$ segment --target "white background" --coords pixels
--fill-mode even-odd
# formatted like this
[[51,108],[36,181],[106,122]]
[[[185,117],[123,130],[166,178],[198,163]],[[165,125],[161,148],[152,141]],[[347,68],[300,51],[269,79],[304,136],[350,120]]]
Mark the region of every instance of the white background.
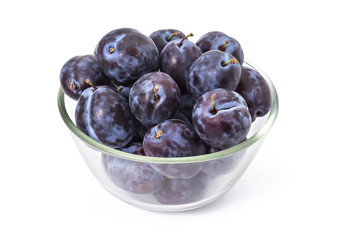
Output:
[[[1,149],[0,172],[0,239],[151,239],[251,239],[360,239],[360,131],[359,96],[360,16],[356,1],[220,1],[121,1],[35,1],[1,1],[0,6],[0,102],[1,110],[0,125]],[[186,33],[194,32],[194,41],[209,30],[220,30],[238,39],[244,50],[245,56],[268,74],[277,88],[280,101],[280,110],[278,119],[255,159],[239,182],[222,198],[207,207],[184,213],[157,213],[141,210],[120,201],[103,189],[89,170],[77,150],[58,112],[56,100],[59,83],[59,73],[63,64],[73,56],[91,53],[102,36],[112,29],[131,26],[148,35],[153,31],[163,28],[177,28]]]

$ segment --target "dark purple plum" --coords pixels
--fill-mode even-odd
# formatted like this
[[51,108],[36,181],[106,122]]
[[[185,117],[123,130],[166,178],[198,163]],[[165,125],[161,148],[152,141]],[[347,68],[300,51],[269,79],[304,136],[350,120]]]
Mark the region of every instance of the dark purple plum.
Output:
[[125,146],[132,140],[133,136],[134,122],[133,117],[131,114],[127,100],[123,97],[114,89],[108,86],[99,86],[97,87],[85,89],[80,97],[76,106],[75,117],[76,123],[79,129],[95,140],[110,147],[119,148]]
[[145,75],[135,82],[130,91],[129,98],[129,103],[132,114],[144,125],[157,124],[168,118],[177,111],[178,106],[181,95],[177,84],[168,74],[160,72],[152,72]]
[[[234,171],[238,163],[240,163],[246,151],[246,148],[239,153],[236,154],[236,157],[232,156],[232,155],[218,159],[209,161],[203,163],[202,167],[202,171],[209,175],[210,177],[214,177],[220,175],[224,175]],[[212,153],[217,152],[222,150],[220,149],[211,147],[208,152],[208,153]]]
[[188,71],[193,62],[202,55],[200,48],[195,44],[187,40],[187,37],[192,36],[190,33],[189,35],[180,40],[180,39],[175,40],[168,44],[166,46],[160,54],[159,67],[161,71],[166,73],[170,75],[177,83],[179,87],[182,94],[186,94],[186,84],[188,76]]
[[102,69],[109,78],[117,84],[132,84],[143,75],[150,72],[158,70],[158,66],[159,54],[156,46],[150,38],[134,29],[128,28],[121,28],[112,31],[105,35],[100,41],[96,47],[95,51],[95,55]]
[[244,61],[244,55],[243,50],[239,42],[235,39],[221,32],[217,31],[213,31],[205,34],[199,39],[196,43],[202,51],[204,53],[211,50],[218,50],[223,51],[229,53],[235,57],[240,63],[242,65]]
[[133,193],[142,194],[147,194],[159,191],[162,187],[165,181],[163,177],[147,164],[139,162],[126,160],[109,155],[103,154],[102,157],[106,172],[113,183],[117,186],[122,189]]
[[233,159],[221,159],[209,161],[204,163],[203,166],[202,171],[206,173],[210,176],[212,177],[220,175],[224,175],[233,171],[235,166],[238,161],[236,159],[232,158]]
[[129,95],[131,88],[132,85],[128,86],[129,85],[121,85],[117,84],[112,81],[111,82],[110,86],[114,87],[121,95],[127,99],[129,98]]
[[194,130],[192,126],[188,124],[181,120],[175,119],[170,119],[164,121],[153,127],[152,127],[144,137],[143,146],[145,152],[147,156],[158,157],[183,157],[200,155],[205,154],[206,149],[203,143]]
[[264,78],[263,78],[259,72],[253,69],[243,66],[242,69],[242,73],[239,84],[236,90],[246,101],[253,121],[255,121],[256,117],[261,117],[267,114],[271,107],[271,101],[272,101],[270,89],[268,84]]
[[216,50],[212,50],[205,53],[200,56],[191,66],[189,70],[189,74],[187,84],[187,88],[188,92],[192,95],[194,99],[198,98],[203,94],[209,91],[217,88],[221,88],[229,90],[235,90],[239,83],[241,74],[241,67],[237,60],[230,54],[228,53]]
[[195,202],[203,199],[207,191],[209,183],[209,176],[205,173],[201,172],[195,176],[191,178],[183,179],[166,179],[165,183],[160,191],[153,193],[153,195],[157,201],[163,204],[183,204]]
[[[146,155],[153,157],[174,157],[172,158],[180,157],[195,156],[205,154],[206,152],[205,146],[192,127],[192,126],[181,120],[175,119],[169,119],[171,120],[166,120],[150,129],[148,133],[144,136],[143,147]],[[151,164],[152,167],[160,173],[165,176],[173,178],[186,178],[194,176],[200,172],[201,168],[201,163],[183,164],[170,164]]]
[[213,147],[209,146],[211,145],[205,144],[206,148],[206,154],[208,154],[218,152],[224,150],[224,149]]
[[158,49],[159,54],[161,54],[162,51],[165,46],[172,41],[177,39],[181,39],[185,37],[185,34],[182,32],[178,30],[174,29],[160,29],[162,30],[153,31],[155,32],[151,33],[149,37],[151,38],[157,47]]
[[143,125],[142,123],[135,118],[134,119],[134,136],[133,141],[140,142],[144,141],[143,140],[143,138],[149,129],[151,127]]
[[81,94],[86,88],[90,87],[90,85],[86,83],[86,79],[90,79],[96,86],[105,85],[109,85],[110,81],[103,72],[94,55],[84,55],[73,57],[66,62],[63,66],[60,73],[60,83],[62,88],[66,95],[77,101]]
[[179,110],[175,112],[169,119],[178,119],[184,121],[186,123],[191,125],[192,124],[190,120],[181,112]]
[[140,142],[131,142],[131,143],[121,148],[118,148],[118,150],[125,152],[134,154],[139,155],[145,156],[145,153],[143,149],[143,144]]
[[154,164],[150,164],[152,168],[162,175],[169,178],[190,178],[198,174],[201,170],[201,168],[202,164],[196,163],[173,164],[156,164],[152,163]]
[[184,94],[183,96],[182,94],[180,101],[178,109],[181,112],[191,121],[192,121],[192,113],[195,102],[196,102],[193,97],[189,94]]
[[211,146],[211,147],[223,149],[231,147],[243,141],[250,130],[251,124],[251,117],[246,103],[239,93],[232,91],[218,88],[220,89],[215,89],[204,94],[198,99],[194,107],[192,118],[193,125],[195,130],[201,139]]

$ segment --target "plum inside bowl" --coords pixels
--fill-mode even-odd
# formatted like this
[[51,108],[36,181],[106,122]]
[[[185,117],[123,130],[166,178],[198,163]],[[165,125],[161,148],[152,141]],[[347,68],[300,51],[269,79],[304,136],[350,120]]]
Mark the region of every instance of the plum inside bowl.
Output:
[[[204,206],[214,201],[231,189],[240,178],[256,155],[266,136],[276,120],[278,113],[278,97],[275,87],[268,76],[252,63],[245,61],[244,66],[257,70],[265,79],[270,88],[271,96],[271,107],[269,112],[264,116],[257,118],[252,124],[246,140],[237,145],[225,150],[198,156],[171,158],[158,158],[127,153],[107,146],[94,140],[82,132],[75,124],[75,110],[77,102],[66,96],[60,87],[58,94],[58,106],[61,116],[69,130],[77,147],[88,166],[101,185],[113,195],[125,202],[146,210],[166,212],[186,211]],[[169,176],[165,173],[170,172],[175,173]]]

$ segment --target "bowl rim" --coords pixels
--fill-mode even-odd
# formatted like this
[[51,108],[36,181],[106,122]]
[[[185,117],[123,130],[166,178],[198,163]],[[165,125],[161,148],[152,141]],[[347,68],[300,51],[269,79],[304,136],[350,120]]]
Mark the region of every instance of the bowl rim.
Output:
[[65,103],[64,92],[61,87],[59,88],[57,100],[59,112],[63,120],[72,133],[91,147],[101,152],[117,157],[140,162],[153,163],[179,164],[184,163],[196,163],[214,160],[232,155],[254,144],[266,136],[273,125],[277,117],[279,109],[279,104],[278,95],[275,86],[267,75],[260,69],[248,60],[243,63],[256,70],[262,75],[269,85],[272,99],[271,107],[269,112],[266,116],[268,117],[263,126],[252,136],[246,140],[230,148],[218,152],[195,156],[170,158],[166,157],[157,157],[143,156],[124,152],[105,145],[93,139],[81,131],[71,119],[68,114]]

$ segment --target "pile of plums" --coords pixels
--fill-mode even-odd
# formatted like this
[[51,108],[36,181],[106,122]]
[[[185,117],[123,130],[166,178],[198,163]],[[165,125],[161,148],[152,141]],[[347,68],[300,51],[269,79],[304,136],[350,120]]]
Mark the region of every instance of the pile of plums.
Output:
[[[265,80],[256,70],[243,66],[244,56],[242,48],[237,40],[219,31],[208,32],[195,43],[191,42],[192,33],[187,35],[177,29],[166,29],[155,31],[149,37],[132,28],[120,28],[107,33],[98,43],[93,54],[76,56],[68,60],[61,69],[60,80],[63,91],[71,98],[77,101],[75,117],[77,127],[93,139],[108,146],[125,152],[153,157],[182,157],[203,155],[223,150],[236,145],[245,140],[254,120],[267,114],[271,106],[271,96],[269,86]],[[211,177],[231,171],[233,161],[212,161],[204,163],[178,164],[164,163],[150,164],[126,160],[109,155],[103,154],[102,158],[107,174],[114,184],[120,188],[138,194],[152,194],[160,204],[180,204],[198,201],[204,196]]]

